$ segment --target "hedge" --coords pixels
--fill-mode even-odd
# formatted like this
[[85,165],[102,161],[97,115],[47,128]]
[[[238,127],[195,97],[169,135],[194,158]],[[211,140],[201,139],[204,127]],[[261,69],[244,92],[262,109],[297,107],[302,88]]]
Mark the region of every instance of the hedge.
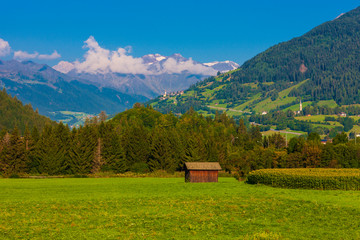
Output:
[[252,184],[260,184],[269,185],[274,187],[291,188],[311,189],[332,190],[360,190],[360,169],[342,169],[320,168],[299,168],[295,169],[263,169],[250,172],[247,177],[247,183]]

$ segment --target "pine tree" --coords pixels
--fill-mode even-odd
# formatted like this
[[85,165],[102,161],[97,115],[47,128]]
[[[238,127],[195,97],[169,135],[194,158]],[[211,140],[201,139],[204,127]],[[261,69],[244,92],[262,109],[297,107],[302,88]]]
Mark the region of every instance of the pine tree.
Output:
[[8,146],[5,150],[3,154],[3,158],[1,163],[4,174],[5,175],[19,174],[26,172],[27,168],[26,156],[25,151],[25,146],[24,139],[19,136],[19,131],[16,125],[10,136]]
[[40,138],[37,142],[34,150],[31,154],[30,157],[32,161],[31,165],[33,172],[37,172],[43,174],[48,174],[53,175],[58,174],[65,173],[66,163],[65,165],[67,152],[66,145],[63,143],[66,142],[63,138],[64,137],[61,129],[64,128],[63,130],[66,131],[63,125],[59,124],[55,129],[49,125],[45,126]]
[[99,172],[101,168],[104,163],[102,157],[102,149],[101,138],[98,138],[97,143],[94,154],[94,158],[93,162],[92,171],[90,172],[94,173],[98,173]]
[[121,144],[121,138],[119,134],[110,124],[105,124],[107,125],[103,125],[103,129],[101,132],[102,141],[101,142],[102,146],[101,157],[103,158],[104,164],[102,167],[103,170],[108,171],[120,172],[124,172],[129,170],[129,164],[126,162],[124,150]]
[[100,122],[105,122],[107,118],[106,112],[105,111],[101,111],[99,115],[99,118]]
[[165,128],[160,126],[156,126],[153,132],[152,131],[149,164],[149,165],[152,170],[164,170],[169,172],[173,172],[179,167],[181,160],[181,154],[179,150],[181,149],[181,144],[178,136],[175,131],[171,128]]
[[88,125],[80,128],[76,133],[72,142],[71,147],[69,153],[70,157],[69,162],[69,169],[71,173],[78,174],[86,174],[90,173],[93,168],[94,155],[97,143],[97,136],[93,126]]
[[184,157],[186,162],[190,162],[207,161],[206,156],[206,150],[204,145],[204,141],[199,133],[193,132],[194,133],[189,133],[186,135],[185,148],[185,155]]
[[121,141],[123,147],[125,152],[126,162],[129,164],[130,168],[135,164],[145,166],[147,162],[149,155],[149,137],[148,130],[144,126],[142,122],[137,119],[130,119],[129,121],[123,129]]

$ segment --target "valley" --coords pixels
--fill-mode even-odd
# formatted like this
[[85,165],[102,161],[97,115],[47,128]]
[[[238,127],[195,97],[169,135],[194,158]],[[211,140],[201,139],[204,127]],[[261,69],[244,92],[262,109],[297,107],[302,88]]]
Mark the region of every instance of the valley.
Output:
[[[359,30],[360,8],[356,8],[348,13],[318,26],[301,36],[273,46],[249,60],[237,69],[208,78],[192,86],[180,96],[166,97],[161,97],[148,101],[155,109],[165,113],[170,111],[176,114],[183,114],[191,107],[205,116],[215,117],[217,110],[220,114],[224,112],[235,119],[241,119],[250,118],[250,122],[258,123],[266,136],[270,129],[293,131],[301,131],[308,134],[312,131],[316,131],[324,138],[329,135],[334,136],[332,132],[340,132],[344,130],[338,119],[336,123],[317,121],[309,121],[301,116],[317,116],[321,118],[331,115],[350,116],[355,123],[351,129],[346,128],[346,133],[357,132],[358,128],[356,117],[359,113],[359,73],[359,47],[360,37]],[[275,119],[267,118],[265,126],[262,117],[269,114]],[[278,110],[283,112],[282,121],[277,118],[282,114],[277,114]],[[289,124],[290,120],[296,124]],[[330,46],[333,51],[328,51]],[[304,126],[300,127],[295,122]],[[300,110],[300,100],[302,105]]]
[[194,1],[120,1],[90,3],[83,1],[32,3],[19,0],[2,2],[0,45],[0,239],[242,239],[246,240],[309,239],[360,239],[360,8],[353,3],[320,1],[285,2],[251,1],[198,2]]

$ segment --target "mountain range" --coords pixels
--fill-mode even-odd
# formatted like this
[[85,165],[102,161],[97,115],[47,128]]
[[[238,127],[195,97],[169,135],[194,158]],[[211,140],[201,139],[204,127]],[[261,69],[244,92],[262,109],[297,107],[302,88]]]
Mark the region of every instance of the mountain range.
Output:
[[23,103],[27,104],[31,103],[32,106],[38,109],[40,113],[48,116],[52,116],[51,112],[62,111],[66,110],[93,113],[97,113],[103,110],[109,112],[115,112],[122,111],[126,108],[130,108],[134,102],[140,101],[144,101],[148,98],[138,95],[128,95],[110,88],[99,88],[93,85],[88,81],[85,80],[79,81],[68,75],[59,72],[44,64],[38,64],[31,61],[27,61],[19,62],[14,59],[9,61],[0,61],[0,87],[5,89],[13,96],[17,96]]
[[[212,74],[216,74],[217,71],[226,71],[238,67],[237,64],[229,61],[225,62],[218,62],[210,67],[205,65],[183,57],[179,54],[175,54],[171,56],[167,57],[156,54],[151,54],[142,57],[142,64],[148,66],[148,74],[141,74],[123,73],[115,71],[98,72],[80,71],[76,70],[76,64],[62,61],[53,68],[45,64],[39,64],[32,61],[26,61],[20,62],[15,60],[3,61],[0,60],[0,88],[5,88],[7,92],[13,96],[17,96],[24,104],[29,104],[38,109],[40,113],[57,120],[63,117],[59,112],[67,111],[76,112],[83,112],[91,114],[98,113],[103,110],[110,114],[120,112],[132,107],[135,102],[144,102],[165,92],[169,92],[183,90]],[[177,67],[177,69],[173,69],[169,72],[170,67]]]
[[208,76],[214,75],[218,72],[225,72],[236,69],[240,66],[236,63],[231,61],[204,63],[203,64],[184,57],[180,54],[174,54],[170,56],[163,56],[159,54],[149,54],[141,57],[146,73],[139,74],[133,73],[126,73],[108,70],[102,71],[89,71],[76,69],[77,64],[63,61],[53,67],[54,69],[80,81],[89,82],[99,87],[106,87],[115,89],[123,93],[133,95],[135,94],[144,96],[150,99],[161,95],[165,92],[174,92],[184,90]]
[[333,107],[347,105],[360,104],[360,7],[348,12],[333,20],[323,23],[301,36],[273,46],[249,60],[237,69],[217,76],[208,78],[196,84],[181,95],[158,98],[149,102],[157,109],[164,112],[172,111],[176,113],[182,113],[191,106],[204,113],[210,114],[215,110],[227,110],[240,115],[244,112],[259,113],[285,109],[298,110],[300,98],[304,106],[315,105]]

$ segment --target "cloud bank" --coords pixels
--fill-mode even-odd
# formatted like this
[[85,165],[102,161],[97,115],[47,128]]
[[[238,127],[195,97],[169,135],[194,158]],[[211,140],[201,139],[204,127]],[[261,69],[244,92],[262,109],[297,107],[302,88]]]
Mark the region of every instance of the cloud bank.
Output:
[[141,58],[135,58],[129,55],[130,51],[132,51],[128,48],[119,48],[115,51],[111,51],[107,49],[100,47],[98,43],[94,38],[95,37],[90,36],[85,42],[84,48],[87,48],[88,50],[84,56],[84,61],[80,62],[78,61],[74,62],[74,66],[78,72],[85,72],[94,74],[99,73],[103,73],[114,72],[130,74],[148,74],[150,73],[146,68]]
[[[19,51],[14,51],[13,56],[14,59],[21,60],[32,59],[51,60],[56,59],[61,57],[61,56],[55,49],[54,52],[51,54],[40,54],[37,52],[31,53],[25,52],[27,51],[17,50]],[[8,42],[1,38],[0,39],[0,57],[6,56],[10,54],[11,52],[11,48]]]
[[0,38],[0,56],[5,56],[10,54],[10,48],[11,50],[9,43],[6,41]]
[[14,54],[14,59],[21,60],[19,61],[30,59],[36,59],[47,60],[51,60],[56,59],[61,57],[61,56],[56,50],[51,54],[40,54],[37,52],[31,53],[25,52],[27,51],[23,51],[19,50],[21,51],[15,51]]
[[56,59],[61,57],[61,56],[55,49],[53,53],[49,55],[45,54],[40,54],[38,57],[38,59],[51,60]]
[[217,72],[213,69],[205,66],[201,64],[196,63],[190,58],[186,61],[182,61],[178,62],[173,58],[169,58],[164,62],[163,67],[165,72],[170,74],[173,73],[180,73],[184,71],[188,71],[194,74],[213,75],[217,74],[215,73]]
[[33,59],[37,58],[39,54],[36,52],[32,53],[32,54],[25,51],[21,51],[21,50],[19,51],[15,51],[14,54],[14,59],[20,60]]
[[[100,46],[93,36],[90,36],[85,42],[83,48],[88,49],[84,56],[84,61],[75,61],[73,65],[77,72],[84,72],[94,74],[100,73],[101,74],[112,72],[128,74],[143,74],[148,75],[152,74],[173,73],[179,73],[186,71],[195,74],[212,75],[216,74],[215,70],[195,62],[191,59],[178,60],[170,57],[165,60],[162,64],[162,66],[155,71],[150,69],[148,64],[146,64],[142,58],[137,58],[130,55],[131,51],[131,47],[119,48],[115,51],[103,48]],[[65,65],[64,61],[61,65]],[[67,62],[67,65],[72,64]]]

